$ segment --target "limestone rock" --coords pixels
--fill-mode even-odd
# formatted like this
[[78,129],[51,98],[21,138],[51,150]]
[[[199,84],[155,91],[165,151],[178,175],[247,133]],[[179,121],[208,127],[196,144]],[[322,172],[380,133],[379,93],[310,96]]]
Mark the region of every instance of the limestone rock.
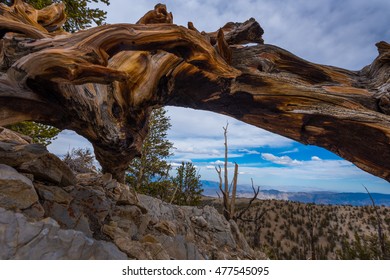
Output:
[[19,166],[19,170],[29,173],[33,174],[35,178],[64,186],[72,185],[76,183],[76,179],[73,173],[68,166],[57,157],[50,153],[46,153],[30,161],[25,162]]
[[149,215],[144,215],[140,208],[134,205],[126,205],[124,206],[116,206],[112,214],[112,221],[116,222],[118,226],[124,230],[128,235],[132,237],[137,238],[145,234],[146,230],[149,225],[151,220]]
[[140,241],[142,243],[159,243],[159,242],[153,235],[149,234],[145,235]]
[[172,221],[162,220],[164,221],[161,221],[157,224],[156,224],[154,228],[158,231],[159,231],[164,234],[170,236],[175,236],[176,234],[176,228]]
[[32,143],[32,139],[29,137],[10,130],[2,127],[0,127],[0,142],[4,142],[22,144],[30,144]]
[[110,214],[112,210],[113,206],[113,202],[107,197],[103,188],[96,186],[79,186],[70,193],[74,198],[71,206],[75,209],[79,209],[83,213],[92,221],[96,224],[97,230],[103,225],[106,219]]
[[88,236],[92,237],[95,233],[99,236],[100,229],[103,225],[107,216],[109,215],[112,209],[112,203],[106,196],[103,190],[98,187],[89,186],[78,186],[68,189],[71,191],[67,192],[59,187],[47,186],[36,184],[46,215],[53,218],[64,228],[79,230],[83,232]]
[[35,190],[31,181],[26,177],[20,174],[13,168],[4,164],[0,164],[0,207],[8,209],[24,209],[28,208],[38,201],[38,196]]
[[208,225],[208,224],[204,217],[202,216],[193,216],[195,217],[191,217],[191,221],[195,223],[197,225],[202,228],[206,228]]
[[234,238],[238,243],[237,245],[241,248],[246,251],[250,251],[251,249],[245,238],[242,238],[242,235],[243,236],[238,227],[238,226],[235,221],[231,220],[229,222],[231,227],[231,231],[234,237]]
[[34,185],[40,197],[45,200],[54,202],[65,205],[69,205],[73,198],[69,193],[64,190],[64,189],[57,186],[49,186],[38,183],[34,184]]
[[32,161],[33,160],[40,156],[48,153],[47,149],[43,145],[35,144],[18,144],[1,141],[0,144],[0,163],[8,165],[17,169],[21,165],[26,162]]
[[112,223],[103,226],[103,232],[105,233],[113,239],[115,244],[132,259],[151,260],[166,259],[170,259],[170,256],[167,252],[165,248],[165,243],[163,247],[163,245],[150,235],[149,234],[147,238],[143,238],[142,242],[137,240],[134,240],[114,222],[110,222]]
[[0,164],[5,164],[15,168],[19,171],[33,175],[35,179],[46,181],[63,186],[71,185],[76,183],[76,179],[73,173],[68,166],[57,157],[47,151],[45,146],[37,144],[30,144],[12,131],[3,129],[0,133]]
[[127,259],[127,256],[117,248],[114,244],[103,241],[98,241],[88,237],[84,234],[80,232],[72,230],[62,230],[59,226],[53,219],[49,218],[36,222],[30,222],[21,214],[16,213],[0,208],[0,259],[47,259],[51,260],[68,259]]
[[187,240],[185,236],[181,235],[177,235],[175,236],[158,236],[159,243],[160,242],[168,254],[172,259],[187,260],[202,260],[208,257],[203,255],[199,251],[196,244],[192,242]]
[[[140,201],[148,211],[147,215],[151,216],[150,220],[150,224],[155,220],[159,221],[153,227],[149,226],[146,232],[153,235],[163,246],[165,250],[169,255],[171,259],[254,259],[257,255],[249,246],[243,235],[239,231],[237,225],[233,222],[228,222],[215,208],[207,206],[203,208],[192,207],[186,206],[182,207],[166,203],[154,198],[143,195],[138,195]],[[260,258],[265,258],[265,256],[260,256]]]
[[28,208],[23,210],[22,213],[26,215],[29,218],[33,220],[38,220],[42,219],[45,215],[45,211],[41,204],[38,201]]

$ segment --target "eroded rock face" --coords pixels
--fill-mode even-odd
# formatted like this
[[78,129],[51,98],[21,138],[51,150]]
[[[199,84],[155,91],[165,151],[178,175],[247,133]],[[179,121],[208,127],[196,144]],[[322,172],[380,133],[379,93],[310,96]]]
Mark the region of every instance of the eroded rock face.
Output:
[[28,221],[23,214],[17,213],[0,208],[0,259],[26,259],[30,260],[41,259],[51,260],[56,259],[112,259],[116,260],[123,259],[127,259],[127,255],[122,252],[113,244],[108,242],[95,240],[86,236],[85,234],[79,231],[61,229],[57,222],[51,218],[47,218],[37,222]]
[[178,206],[169,204],[157,199],[143,195],[139,195],[140,202],[148,209],[151,220],[148,228],[150,233],[158,239],[164,246],[169,255],[174,256],[178,259],[242,259],[261,258],[261,256],[255,256],[255,252],[249,247],[244,237],[238,230],[236,223],[226,221],[221,214],[219,214],[215,208],[207,206],[203,208],[184,206]]
[[3,137],[0,144],[0,168],[0,259],[188,259],[257,259],[266,257],[251,249],[233,221],[229,222],[213,208],[208,206],[202,208],[171,205],[154,198],[138,194],[128,186],[118,182],[109,174],[86,173],[74,175],[67,168],[63,168],[62,161],[41,146],[27,143],[23,138],[13,136],[8,130],[7,137]]
[[63,186],[71,185],[76,183],[76,179],[75,176],[68,166],[57,157],[47,151],[46,147],[38,144],[30,144],[18,135],[1,127],[0,138],[0,164],[4,164],[12,167],[23,173],[30,174],[36,179],[49,182]]
[[18,167],[20,171],[27,173],[33,174],[35,178],[62,186],[66,186],[71,185],[76,183],[75,177],[73,173],[59,158],[54,155],[50,153],[46,153],[36,158],[32,159],[31,161],[25,162]]

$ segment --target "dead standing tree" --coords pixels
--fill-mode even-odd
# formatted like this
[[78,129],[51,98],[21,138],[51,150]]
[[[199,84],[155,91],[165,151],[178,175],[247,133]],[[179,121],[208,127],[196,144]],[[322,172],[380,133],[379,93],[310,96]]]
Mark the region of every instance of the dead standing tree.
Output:
[[226,126],[227,127],[223,127],[224,133],[224,170],[223,174],[224,180],[222,178],[222,170],[221,166],[215,167],[217,173],[219,178],[219,189],[222,194],[223,204],[223,214],[227,220],[234,219],[235,215],[235,204],[237,187],[238,173],[238,165],[236,162],[235,164],[233,180],[232,179],[231,187],[229,187],[228,170],[228,141],[227,143],[228,122]]
[[[166,105],[180,106],[212,111],[227,115],[303,143],[323,147],[352,162],[363,170],[390,181],[390,44],[383,42],[377,44],[379,55],[372,64],[359,71],[353,71],[311,63],[275,46],[263,44],[263,30],[253,18],[243,23],[228,23],[217,32],[201,33],[190,23],[187,28],[172,23],[173,18],[164,5],[158,5],[136,24],[118,24],[106,25],[70,34],[62,31],[60,26],[65,22],[64,5],[56,4],[42,10],[37,10],[19,0],[15,0],[13,6],[0,5],[0,126],[31,119],[63,129],[71,129],[84,136],[93,144],[96,156],[105,172],[110,172],[116,178],[123,182],[125,170],[130,160],[140,153],[142,142],[146,134],[149,115],[153,108]],[[258,43],[250,47],[243,47],[247,43]]]
[[256,199],[260,191],[260,188],[255,189],[252,178],[252,187],[254,195],[245,207],[240,212],[236,213],[236,197],[237,193],[238,171],[238,164],[234,162],[234,173],[232,181],[229,187],[228,170],[228,140],[227,136],[228,128],[228,122],[226,126],[227,127],[223,127],[224,133],[224,170],[223,174],[224,180],[222,178],[222,170],[221,166],[215,167],[217,173],[219,178],[219,189],[222,194],[223,204],[223,214],[227,220],[234,219],[232,220],[242,219],[243,214],[249,210],[252,204]]

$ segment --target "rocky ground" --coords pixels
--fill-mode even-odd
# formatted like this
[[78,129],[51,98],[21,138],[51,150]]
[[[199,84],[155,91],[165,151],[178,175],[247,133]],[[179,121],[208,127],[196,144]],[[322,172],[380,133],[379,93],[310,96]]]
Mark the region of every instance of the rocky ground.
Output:
[[48,152],[44,146],[31,143],[29,138],[0,127],[0,259],[263,259],[266,255],[252,250],[234,222],[228,222],[213,207],[207,206],[200,208],[175,206],[147,196],[137,194],[126,185],[118,183],[110,174],[87,173],[75,174],[56,156]]

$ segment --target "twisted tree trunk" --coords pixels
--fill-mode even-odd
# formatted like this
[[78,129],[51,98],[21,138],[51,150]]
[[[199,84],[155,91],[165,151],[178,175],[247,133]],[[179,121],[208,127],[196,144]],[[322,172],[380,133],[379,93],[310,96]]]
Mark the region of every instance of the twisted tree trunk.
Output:
[[[116,24],[97,27],[71,34],[60,30],[65,18],[63,4],[55,4],[39,12],[19,0],[11,7],[0,5],[1,70],[0,85],[0,126],[26,120],[33,120],[63,128],[71,129],[87,138],[94,146],[96,156],[105,171],[122,180],[128,162],[140,153],[142,142],[147,132],[148,117],[153,108],[166,105],[180,106],[208,110],[227,115],[305,144],[321,146],[354,163],[363,170],[390,181],[390,45],[384,42],[377,43],[379,55],[372,64],[359,71],[353,71],[311,63],[275,46],[263,44],[261,27],[253,18],[244,23],[228,23],[217,32],[201,33],[190,22],[187,28],[172,24],[172,14],[167,12],[166,7],[160,4],[141,18],[138,24]],[[241,45],[251,42],[258,44],[248,47]]]

